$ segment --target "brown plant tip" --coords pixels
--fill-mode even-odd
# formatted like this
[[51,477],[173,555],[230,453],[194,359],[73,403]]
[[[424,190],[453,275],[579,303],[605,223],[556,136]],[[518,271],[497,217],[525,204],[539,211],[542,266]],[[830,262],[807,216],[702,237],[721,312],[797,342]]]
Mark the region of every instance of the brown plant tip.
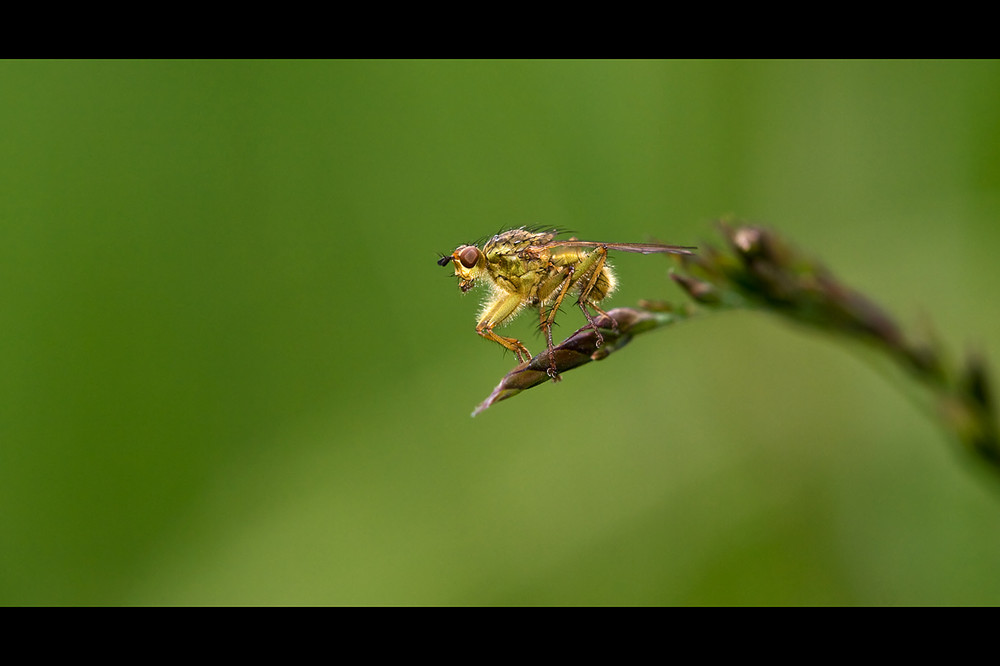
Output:
[[[677,320],[679,316],[675,314],[651,312],[632,308],[616,308],[595,318],[600,334],[588,325],[579,329],[551,350],[557,372],[561,374],[595,360],[601,360],[624,346],[637,334]],[[489,396],[472,413],[473,417],[495,404],[552,379],[548,373],[551,366],[549,351],[545,350],[528,361],[517,366],[507,373]]]

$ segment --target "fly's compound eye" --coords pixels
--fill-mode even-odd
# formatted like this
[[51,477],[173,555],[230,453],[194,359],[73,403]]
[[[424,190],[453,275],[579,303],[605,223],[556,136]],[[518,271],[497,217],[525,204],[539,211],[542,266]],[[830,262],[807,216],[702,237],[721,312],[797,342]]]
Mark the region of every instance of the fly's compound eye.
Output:
[[478,261],[480,251],[475,246],[467,246],[458,253],[458,257],[460,261],[465,268],[470,269],[474,267]]

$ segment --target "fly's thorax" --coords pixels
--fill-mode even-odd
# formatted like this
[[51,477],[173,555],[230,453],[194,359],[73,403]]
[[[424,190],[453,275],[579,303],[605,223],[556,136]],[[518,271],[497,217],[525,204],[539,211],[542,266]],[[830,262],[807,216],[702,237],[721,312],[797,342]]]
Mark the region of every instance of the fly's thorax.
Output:
[[529,258],[500,253],[486,254],[485,271],[493,285],[506,293],[527,295],[544,265],[544,262],[536,258]]

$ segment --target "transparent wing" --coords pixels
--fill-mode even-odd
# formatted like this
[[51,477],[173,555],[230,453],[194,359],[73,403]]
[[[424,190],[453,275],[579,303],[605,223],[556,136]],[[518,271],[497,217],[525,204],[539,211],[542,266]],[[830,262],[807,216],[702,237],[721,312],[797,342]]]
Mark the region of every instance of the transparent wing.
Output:
[[544,246],[535,246],[537,250],[556,247],[578,247],[591,248],[602,247],[612,250],[644,254],[669,253],[691,255],[696,248],[691,246],[681,246],[651,243],[610,243],[573,240],[547,242]]

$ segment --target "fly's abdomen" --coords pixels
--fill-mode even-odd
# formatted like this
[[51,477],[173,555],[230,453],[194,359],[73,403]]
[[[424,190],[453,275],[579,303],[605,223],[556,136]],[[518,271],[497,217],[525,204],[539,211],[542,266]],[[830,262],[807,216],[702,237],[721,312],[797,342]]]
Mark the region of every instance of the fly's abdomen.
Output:
[[[612,293],[613,293],[617,286],[617,280],[611,267],[605,264],[601,269],[587,300],[595,304],[600,302]],[[588,275],[578,283],[582,291],[589,282],[591,275]]]

